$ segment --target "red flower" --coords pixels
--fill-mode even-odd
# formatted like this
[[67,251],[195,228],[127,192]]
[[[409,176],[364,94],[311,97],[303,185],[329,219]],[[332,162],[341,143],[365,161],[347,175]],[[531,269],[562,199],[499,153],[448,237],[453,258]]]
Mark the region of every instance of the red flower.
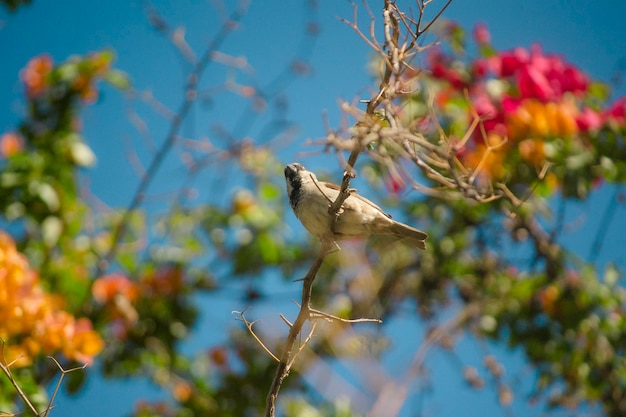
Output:
[[503,52],[498,56],[494,57],[491,61],[494,73],[500,77],[509,77],[515,74],[521,67],[529,62],[530,56],[529,52],[523,48],[516,48],[512,51],[508,52]]
[[471,69],[471,73],[473,77],[478,78],[482,78],[488,74],[491,67],[489,59],[479,58],[472,62]]
[[604,116],[608,119],[617,123],[618,125],[623,126],[626,124],[626,96],[619,99],[605,111]]
[[458,89],[467,87],[467,83],[462,74],[458,69],[451,68],[452,64],[450,58],[443,53],[439,48],[432,48],[427,56],[427,64],[430,69],[432,76],[439,79],[443,79],[449,82],[454,87]]
[[391,173],[385,176],[384,181],[387,190],[396,195],[402,193],[406,187],[406,183],[400,175]]

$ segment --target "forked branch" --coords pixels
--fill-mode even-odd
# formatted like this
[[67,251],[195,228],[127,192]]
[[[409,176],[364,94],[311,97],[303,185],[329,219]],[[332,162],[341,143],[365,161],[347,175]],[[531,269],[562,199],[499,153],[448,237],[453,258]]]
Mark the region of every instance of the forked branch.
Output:
[[[414,55],[414,51],[406,50],[408,44],[415,48],[417,38],[423,33],[418,30],[409,36],[401,34],[400,21],[405,26],[406,20],[393,1],[385,0],[382,13],[385,41],[381,44],[375,37],[375,19],[370,9],[364,5],[371,18],[369,37],[360,30],[357,23],[357,8],[355,4],[353,21],[343,20],[351,26],[364,41],[377,52],[384,62],[384,70],[378,90],[367,103],[366,111],[359,114],[355,110],[359,120],[353,130],[348,146],[340,148],[335,146],[340,154],[342,149],[350,150],[350,154],[344,165],[344,171],[339,194],[329,207],[329,227],[332,235],[337,220],[341,213],[341,208],[346,199],[350,197],[350,181],[356,176],[355,167],[359,155],[366,150],[372,138],[372,132],[378,135],[379,118],[376,112],[382,106],[386,107],[399,91],[400,76],[406,67],[406,57]],[[290,328],[266,402],[266,417],[274,417],[277,397],[282,383],[288,375],[297,356],[311,338],[315,325],[315,319],[321,318],[349,323],[366,322],[381,322],[376,319],[365,319],[345,320],[311,308],[312,285],[325,258],[335,248],[335,243],[330,240],[322,242],[322,246],[318,255],[303,281],[302,296],[299,313],[295,321],[291,323],[284,319],[289,324]],[[314,319],[312,328],[305,340],[298,349],[295,348],[298,337],[302,332],[305,322]],[[418,4],[420,15],[424,10],[424,4]],[[437,19],[450,2],[450,0],[433,20]],[[433,145],[427,144],[431,149],[435,149]]]

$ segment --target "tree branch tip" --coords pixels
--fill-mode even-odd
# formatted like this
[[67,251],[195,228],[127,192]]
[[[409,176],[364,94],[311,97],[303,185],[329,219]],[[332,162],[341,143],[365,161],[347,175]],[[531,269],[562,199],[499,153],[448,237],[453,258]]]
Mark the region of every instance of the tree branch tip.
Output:
[[382,324],[383,321],[381,319],[373,318],[369,318],[347,319],[343,318],[315,309],[310,309],[310,318],[314,319],[321,318],[325,319],[329,322],[336,321],[347,324],[362,323],[366,322]]
[[293,325],[282,313],[278,315],[280,316],[279,317],[287,324],[290,329],[291,327],[292,329]]

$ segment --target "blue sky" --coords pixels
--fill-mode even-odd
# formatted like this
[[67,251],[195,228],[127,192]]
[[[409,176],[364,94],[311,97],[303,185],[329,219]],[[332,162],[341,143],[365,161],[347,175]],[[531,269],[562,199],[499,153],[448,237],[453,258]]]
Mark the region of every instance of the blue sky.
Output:
[[[305,139],[324,137],[324,113],[335,127],[339,120],[337,99],[367,98],[371,80],[366,70],[370,50],[349,27],[339,21],[336,17],[352,18],[352,7],[347,1],[320,0],[315,11],[296,1],[269,0],[252,2],[237,31],[231,35],[221,50],[233,56],[245,56],[253,71],[236,74],[238,80],[264,89],[276,83],[289,82],[284,99],[288,103],[283,117],[298,127],[289,143],[279,153],[286,163],[300,158],[299,154],[306,150]],[[168,42],[149,26],[141,1],[34,0],[13,15],[0,8],[0,132],[14,129],[22,116],[22,89],[18,79],[19,70],[35,55],[49,52],[58,63],[73,54],[82,54],[111,47],[117,54],[116,67],[129,73],[137,90],[149,92],[172,111],[179,106],[183,75],[188,67]],[[562,54],[594,78],[610,82],[619,71],[626,72],[626,38],[623,30],[626,2],[615,0],[596,2],[580,0],[487,0],[459,1],[453,2],[444,15],[469,29],[477,22],[485,22],[490,29],[494,46],[503,49],[540,43],[546,51]],[[107,204],[120,207],[128,203],[138,179],[127,160],[129,147],[136,149],[141,157],[149,156],[149,147],[128,120],[131,111],[146,119],[152,141],[158,144],[164,139],[168,123],[142,103],[106,88],[101,100],[83,112],[84,135],[98,156],[98,165],[87,174],[91,191]],[[260,137],[269,116],[251,120],[242,99],[224,97],[195,112],[185,123],[182,133],[191,137],[213,134],[219,124],[232,131],[244,125],[249,127],[245,135]],[[215,32],[219,21],[210,1],[176,1],[157,0],[152,3],[171,25],[185,27],[186,39],[194,49],[201,50]],[[136,386],[113,384],[104,388],[99,380],[91,383],[83,398],[67,401],[63,415],[82,415],[97,403],[107,415],[120,415],[131,408]],[[574,205],[571,216],[582,216],[591,221],[588,227],[592,230],[597,217],[589,214],[601,211],[611,196],[607,190],[588,202]],[[176,188],[179,168],[173,160],[164,166],[151,192]],[[311,64],[310,74],[300,78],[280,77],[295,55],[305,59]],[[433,399],[434,416],[453,416],[464,410],[464,403]],[[492,394],[466,397],[468,401],[479,401],[482,409],[502,414]],[[625,224],[622,220],[608,235],[606,247],[623,248],[625,242],[619,230]],[[216,84],[224,80],[223,67],[212,66],[206,75],[207,82]],[[316,21],[321,30],[313,44],[302,29],[309,21]],[[224,301],[217,319],[229,323],[231,307]],[[606,253],[600,261],[617,258],[624,264],[623,255],[615,249]],[[626,75],[622,74],[622,82],[615,91],[621,95],[626,94]],[[571,239],[581,239],[580,252],[588,251],[582,231]],[[453,375],[449,383],[461,390],[459,375]],[[308,161],[313,168],[321,167],[323,159],[313,158]],[[436,372],[445,374],[446,366],[442,358]],[[367,15],[360,8],[361,23],[368,24]],[[520,415],[534,415],[523,407]],[[410,344],[401,344],[399,349],[410,350]],[[520,357],[513,355],[510,361],[519,362]]]

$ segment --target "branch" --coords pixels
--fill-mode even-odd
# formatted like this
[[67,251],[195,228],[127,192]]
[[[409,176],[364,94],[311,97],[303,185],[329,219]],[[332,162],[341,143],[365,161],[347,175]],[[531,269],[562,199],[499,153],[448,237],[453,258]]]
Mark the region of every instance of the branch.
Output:
[[30,401],[27,396],[14,378],[10,369],[11,365],[16,362],[19,358],[15,359],[12,363],[7,363],[4,355],[4,351],[5,343],[4,339],[0,338],[0,368],[4,373],[7,377],[16,390],[19,396],[26,405],[35,416],[39,416],[38,412],[34,406]]
[[[354,6],[354,22],[343,20],[383,58],[386,66],[377,92],[367,103],[366,110],[354,127],[349,146],[350,154],[344,166],[344,171],[339,194],[328,210],[330,237],[334,234],[335,225],[341,213],[341,208],[346,199],[350,197],[350,181],[356,176],[354,167],[360,154],[372,140],[380,139],[379,121],[374,113],[380,105],[387,102],[397,94],[397,88],[392,83],[397,83],[397,78],[406,67],[406,52],[399,48],[400,26],[398,17],[400,13],[392,0],[385,0],[383,9],[385,42],[382,46],[374,37],[374,18],[371,11],[367,9],[372,19],[370,27],[370,40],[360,30],[357,25],[356,6]],[[282,383],[289,373],[296,358],[313,335],[315,324],[298,350],[294,354],[294,346],[306,321],[316,318],[323,318],[347,323],[366,322],[381,322],[376,319],[366,319],[346,320],[311,308],[311,293],[314,280],[325,258],[337,244],[331,239],[325,239],[316,260],[303,280],[302,299],[299,313],[293,325],[283,318],[290,326],[289,332],[282,355],[266,400],[266,417],[274,417],[277,397]],[[333,144],[330,139],[335,134],[330,132],[327,143]],[[424,140],[426,148],[435,148]],[[339,146],[335,145],[336,150],[340,151]],[[356,113],[357,109],[351,109]]]
[[60,388],[62,382],[66,374],[78,370],[82,370],[86,368],[87,364],[67,370],[65,370],[57,360],[53,356],[48,356],[57,366],[61,372],[61,374],[50,399],[48,405],[43,413],[39,413],[26,394],[19,385],[15,379],[10,369],[13,364],[20,359],[20,357],[9,363],[7,363],[4,353],[5,342],[4,339],[0,338],[0,368],[11,383],[24,403],[33,415],[47,417],[50,411],[53,407],[53,403]]
[[108,268],[116,253],[129,221],[132,214],[143,202],[148,188],[179,135],[180,129],[191,108],[197,97],[197,88],[201,78],[211,61],[212,55],[222,44],[226,39],[228,34],[234,30],[246,11],[247,2],[242,2],[223,24],[218,32],[206,49],[200,60],[196,62],[193,69],[188,75],[183,94],[183,100],[173,119],[164,141],[154,156],[136,189],[130,203],[117,226],[113,231],[111,245],[108,251],[101,260],[96,271],[96,276],[102,275]]
[[332,248],[332,241],[323,242],[318,255],[314,263],[303,280],[302,299],[301,307],[298,315],[291,327],[285,343],[284,351],[283,352],[266,400],[266,417],[275,417],[276,400],[283,381],[289,373],[292,365],[292,354],[299,334],[300,334],[305,323],[309,319],[311,308],[312,286],[318,272],[326,256]]
[[48,405],[42,417],[47,417],[49,412],[53,407],[52,405],[60,388],[62,382],[66,374],[79,370],[83,370],[87,367],[86,363],[79,367],[72,368],[66,371],[57,360],[53,356],[48,356],[57,366],[61,373],[54,390]]
[[233,311],[233,314],[237,314],[241,317],[237,319],[243,322],[250,333],[257,342],[266,352],[269,356],[273,358],[276,362],[280,362],[280,359],[274,355],[271,351],[262,341],[256,334],[253,330],[253,325],[257,322],[255,321],[250,322],[246,319],[245,314],[245,310],[241,311]]

